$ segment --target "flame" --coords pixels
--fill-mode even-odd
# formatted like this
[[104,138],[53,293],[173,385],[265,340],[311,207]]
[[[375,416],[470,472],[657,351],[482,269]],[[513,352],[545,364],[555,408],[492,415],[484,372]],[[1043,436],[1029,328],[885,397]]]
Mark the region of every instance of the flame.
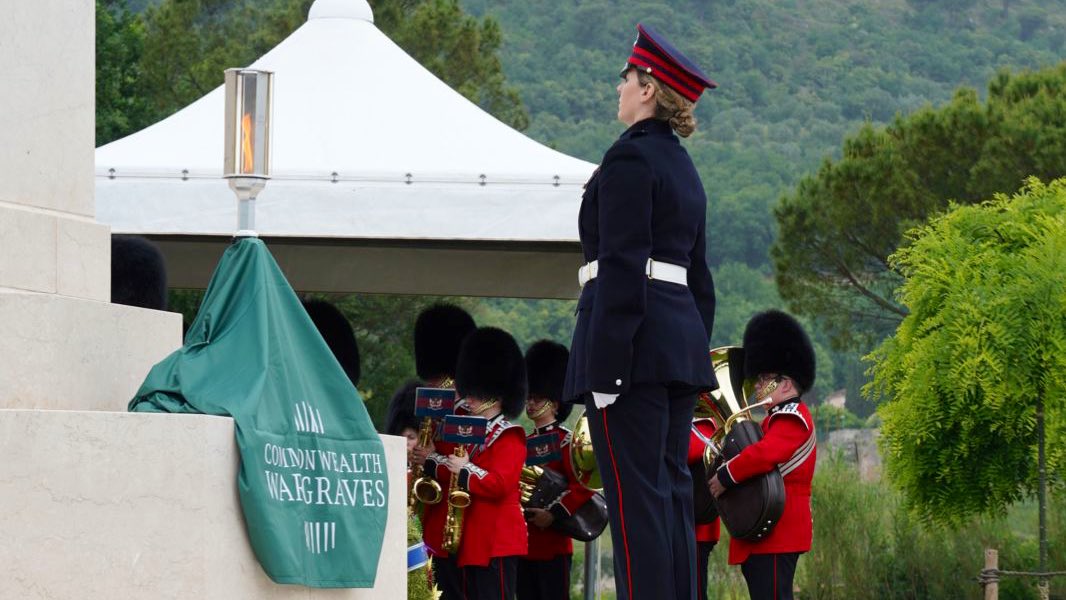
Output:
[[242,131],[242,173],[250,173],[254,172],[253,133],[250,113],[244,113],[241,123]]

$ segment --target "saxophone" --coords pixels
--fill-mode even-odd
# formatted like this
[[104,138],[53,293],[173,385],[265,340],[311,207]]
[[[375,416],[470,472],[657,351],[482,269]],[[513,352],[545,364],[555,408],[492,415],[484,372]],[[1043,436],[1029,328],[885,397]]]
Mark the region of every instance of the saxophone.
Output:
[[[424,465],[415,465],[412,471],[412,483],[409,493],[408,504],[409,508],[413,508],[416,501],[426,505],[438,504],[442,498],[442,489],[439,483],[431,476],[424,475]],[[434,426],[432,417],[425,417],[421,421],[417,445],[424,448],[431,444],[434,434]],[[454,380],[450,377],[445,377],[439,385],[443,388],[454,388]]]
[[[460,489],[458,485],[458,473],[451,473],[450,490],[448,497],[449,506],[444,529],[443,549],[451,555],[458,551],[461,539],[464,513],[471,500],[469,493]],[[453,454],[458,457],[466,456],[465,446],[458,445]]]
[[[409,495],[408,503],[409,507],[414,507],[416,501],[427,505],[438,504],[442,497],[442,489],[439,483],[431,477],[424,475],[424,465],[414,465],[413,470],[413,482]],[[418,446],[428,447],[432,441],[433,431],[433,425],[431,417],[425,417],[421,422],[418,442]]]

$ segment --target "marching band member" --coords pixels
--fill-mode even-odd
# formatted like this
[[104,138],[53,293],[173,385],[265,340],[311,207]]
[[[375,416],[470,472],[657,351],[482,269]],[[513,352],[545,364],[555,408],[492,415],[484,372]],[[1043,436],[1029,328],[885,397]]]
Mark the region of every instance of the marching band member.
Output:
[[[488,421],[485,443],[471,450],[468,456],[456,456],[448,442],[438,443],[424,463],[426,472],[433,473],[442,486],[450,484],[452,474],[457,475],[458,488],[470,494],[470,504],[464,511],[460,543],[455,562],[460,569],[460,595],[442,595],[442,600],[466,599],[471,600],[514,600],[517,560],[527,553],[527,534],[520,501],[519,478],[526,454],[524,429],[510,421],[519,415],[527,398],[526,368],[520,349],[512,337],[500,329],[486,327],[477,329],[466,338],[460,350],[455,379],[456,389],[469,415],[485,417]],[[431,551],[435,556],[443,555],[440,532],[436,532]],[[431,544],[427,531],[426,544]]]
[[408,470],[410,475],[411,464],[414,449],[418,439],[419,421],[414,412],[416,390],[419,382],[412,380],[396,391],[390,401],[387,419],[386,434],[404,437],[407,443]]
[[583,287],[578,305],[564,400],[585,402],[593,447],[603,477],[612,535],[618,598],[693,598],[696,560],[691,477],[685,461],[696,394],[717,387],[707,356],[715,308],[714,286],[706,258],[706,198],[703,185],[689,155],[675,134],[688,137],[696,128],[692,110],[704,89],[717,86],[691,61],[649,26],[638,25],[638,36],[624,68],[618,89],[618,117],[628,128],[606,152],[599,167],[587,183],[579,213],[578,228],[586,263],[577,274]]
[[[405,405],[397,406],[394,413],[398,418],[407,411],[414,413],[414,389],[418,387],[453,387],[460,348],[465,338],[476,329],[475,322],[467,312],[458,306],[446,304],[435,304],[423,310],[416,319],[414,330],[414,341],[416,372],[424,384],[417,381],[409,381],[397,393],[410,389],[410,394],[403,394]],[[443,598],[461,598],[461,571],[454,558],[441,550],[443,530],[448,508],[446,499],[434,504],[422,505],[419,510],[423,532],[423,540],[431,556],[435,584],[444,594]],[[423,464],[432,449],[416,445],[411,452],[411,464]],[[446,498],[448,482],[446,478],[441,484]],[[390,417],[390,427],[395,425]]]
[[554,521],[569,516],[591,498],[594,493],[575,479],[571,466],[569,448],[571,432],[562,425],[572,410],[572,404],[560,402],[569,353],[564,345],[541,339],[530,347],[525,356],[529,385],[529,396],[526,405],[526,415],[533,421],[535,428],[526,439],[553,433],[558,439],[559,459],[542,465],[566,476],[569,484],[562,497],[549,509],[527,508],[525,514],[528,527],[529,553],[518,562],[517,585],[517,600],[567,600],[570,596],[570,575],[573,547],[572,538],[549,528]]
[[716,497],[749,478],[779,468],[784,480],[786,498],[784,512],[776,526],[766,538],[756,542],[730,539],[729,564],[740,564],[752,600],[791,600],[794,575],[800,554],[810,550],[812,537],[811,488],[816,459],[815,423],[800,395],[810,390],[815,378],[815,357],[812,345],[800,324],[792,317],[780,311],[772,310],[758,314],[749,321],[744,334],[745,377],[756,381],[756,390],[763,390],[772,383],[777,385],[768,397],[771,401],[767,416],[761,425],[765,437],[746,448],[720,468],[708,483]]
[[358,344],[351,324],[341,311],[332,303],[322,300],[305,298],[300,301],[314,324],[354,387],[358,388],[361,375],[361,362]]
[[[716,517],[713,521],[706,523],[696,523],[695,528],[696,548],[697,546],[696,595],[698,600],[707,600],[707,576],[710,554],[720,538],[720,519]],[[698,466],[699,472],[703,472],[702,465],[704,452],[716,429],[714,421],[709,418],[695,419],[691,427],[688,457],[687,461],[691,468]],[[704,481],[695,481],[694,486],[706,485]]]

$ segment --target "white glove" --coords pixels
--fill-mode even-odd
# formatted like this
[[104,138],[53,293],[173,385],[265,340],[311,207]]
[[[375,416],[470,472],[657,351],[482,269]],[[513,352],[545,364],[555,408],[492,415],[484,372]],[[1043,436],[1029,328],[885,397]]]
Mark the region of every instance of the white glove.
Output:
[[618,399],[619,394],[592,392],[595,406],[599,409],[602,409],[614,403]]

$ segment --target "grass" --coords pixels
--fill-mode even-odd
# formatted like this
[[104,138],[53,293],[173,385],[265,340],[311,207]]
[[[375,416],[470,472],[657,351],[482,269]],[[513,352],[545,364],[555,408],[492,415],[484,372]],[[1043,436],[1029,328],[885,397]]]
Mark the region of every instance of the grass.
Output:
[[[983,591],[976,579],[983,566],[984,548],[997,548],[1002,570],[1035,571],[1038,563],[1037,512],[1035,501],[1019,504],[1003,515],[978,518],[955,530],[920,523],[903,510],[900,497],[885,481],[862,482],[855,467],[837,455],[821,455],[813,491],[814,539],[812,551],[801,557],[795,583],[796,598],[814,600],[945,600],[982,598]],[[728,535],[723,529],[723,538],[712,554],[708,574],[708,600],[740,600],[748,597],[739,568],[726,565]],[[1066,570],[1066,543],[1060,538],[1066,526],[1066,505],[1061,494],[1049,496],[1049,569]],[[1036,581],[1032,579],[1007,578],[1000,581],[1000,600],[1037,600]],[[614,600],[610,535],[608,530],[600,539],[601,573],[600,600]],[[581,600],[584,554],[583,544],[575,544],[571,599]],[[1066,578],[1052,579],[1051,598],[1066,599]]]

